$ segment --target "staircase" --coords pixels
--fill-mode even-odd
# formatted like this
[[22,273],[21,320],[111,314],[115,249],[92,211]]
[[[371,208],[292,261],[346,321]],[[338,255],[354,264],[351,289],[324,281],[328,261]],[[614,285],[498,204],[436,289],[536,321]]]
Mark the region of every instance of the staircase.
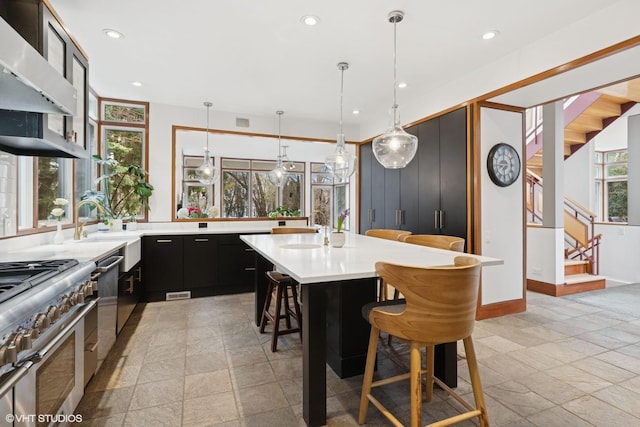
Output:
[[[564,205],[565,261],[565,283],[561,285],[549,284],[531,280],[527,280],[527,289],[553,296],[559,296],[605,288],[605,278],[598,275],[599,269],[599,250],[601,235],[595,234],[594,221],[596,215],[574,200],[565,196]],[[542,187],[542,179],[528,169],[526,178],[527,186],[526,204],[527,208],[527,222],[531,224],[542,224],[542,207],[541,203]]]
[[[565,127],[564,132],[564,153],[565,159],[586,144],[623,114],[635,105],[640,98],[640,80],[636,79],[568,98],[564,104]],[[527,168],[537,175],[542,177],[542,107],[534,107],[529,114],[526,134],[527,148]]]

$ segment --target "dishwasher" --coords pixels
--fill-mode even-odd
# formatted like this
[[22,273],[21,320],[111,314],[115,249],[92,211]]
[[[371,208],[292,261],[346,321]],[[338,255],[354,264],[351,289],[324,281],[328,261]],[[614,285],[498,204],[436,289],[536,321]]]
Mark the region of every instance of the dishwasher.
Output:
[[117,316],[118,282],[119,270],[118,266],[123,260],[124,256],[112,255],[99,261],[93,277],[97,276],[98,288],[97,329],[97,362],[96,371],[99,369],[111,348],[115,342],[116,338]]

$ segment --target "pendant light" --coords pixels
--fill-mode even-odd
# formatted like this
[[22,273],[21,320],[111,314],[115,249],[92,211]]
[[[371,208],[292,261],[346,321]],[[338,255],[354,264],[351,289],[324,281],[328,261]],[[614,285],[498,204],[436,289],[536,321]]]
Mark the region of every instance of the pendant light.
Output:
[[392,126],[382,134],[373,140],[373,151],[377,161],[386,168],[392,169],[403,168],[412,160],[417,150],[418,138],[407,133],[401,128],[396,97],[397,81],[396,38],[396,25],[403,20],[404,13],[400,11],[391,11],[388,16],[388,21],[394,24],[394,77],[392,115]]
[[212,159],[210,155],[209,146],[209,111],[212,105],[212,102],[204,102],[204,106],[206,107],[207,111],[206,143],[205,154],[203,163],[195,170],[198,181],[204,185],[210,185],[217,179],[218,175],[218,169],[214,167]]
[[282,157],[281,134],[281,116],[285,113],[281,109],[275,112],[278,116],[278,151],[277,162],[276,166],[269,174],[269,178],[272,183],[278,187],[282,186],[287,171],[283,165]]
[[337,146],[334,153],[326,157],[325,162],[326,167],[332,174],[335,179],[344,180],[353,174],[356,168],[357,158],[346,149],[345,144],[345,137],[343,131],[343,98],[344,76],[344,71],[348,69],[349,64],[345,62],[341,62],[336,65],[341,72],[340,101],[340,128],[339,133],[337,136]]

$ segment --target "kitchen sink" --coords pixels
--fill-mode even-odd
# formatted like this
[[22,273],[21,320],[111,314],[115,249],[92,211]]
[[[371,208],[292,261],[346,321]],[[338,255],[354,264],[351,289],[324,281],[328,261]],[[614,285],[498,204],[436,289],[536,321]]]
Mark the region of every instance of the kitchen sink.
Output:
[[82,239],[76,243],[88,244],[109,241],[115,241],[126,242],[126,244],[121,251],[124,259],[120,265],[120,271],[125,272],[131,270],[141,259],[141,240],[138,234],[134,234],[123,232],[109,232],[107,233],[98,232],[89,234],[89,237]]

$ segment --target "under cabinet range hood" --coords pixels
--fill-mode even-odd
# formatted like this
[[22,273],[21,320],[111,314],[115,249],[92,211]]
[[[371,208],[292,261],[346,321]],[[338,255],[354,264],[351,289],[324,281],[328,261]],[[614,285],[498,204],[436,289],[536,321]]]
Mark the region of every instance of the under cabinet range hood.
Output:
[[47,62],[45,58],[15,31],[4,19],[0,18],[0,110],[4,110],[0,116],[0,151],[5,151],[17,155],[59,157],[86,157],[85,149],[72,142],[60,143],[44,140],[39,123],[45,113],[72,116],[76,114],[77,104],[75,88]]

